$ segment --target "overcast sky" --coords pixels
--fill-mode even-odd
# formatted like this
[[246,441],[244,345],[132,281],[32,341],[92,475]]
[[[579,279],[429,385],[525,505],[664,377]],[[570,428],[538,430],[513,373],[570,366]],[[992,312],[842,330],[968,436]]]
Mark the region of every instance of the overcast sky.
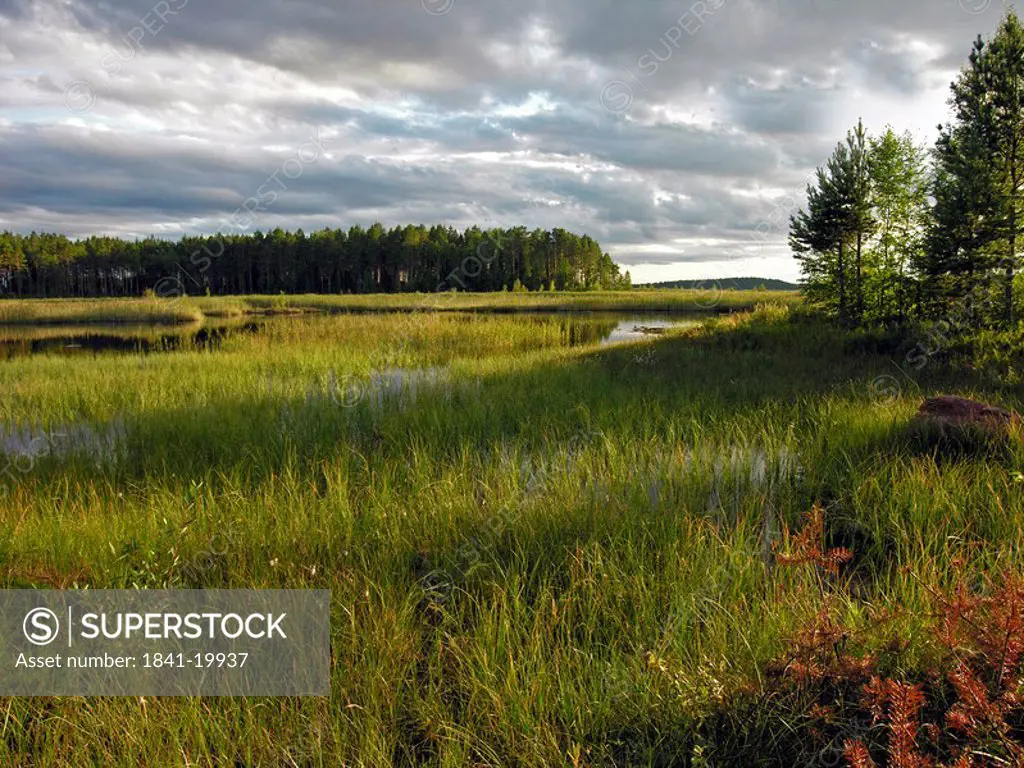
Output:
[[859,116],[873,132],[890,123],[931,143],[947,112],[948,87],[978,33],[991,34],[1005,8],[996,0],[572,0],[0,0],[0,229],[136,236],[301,227],[306,231],[361,223],[560,227],[592,235],[639,281],[748,275],[793,278],[798,274],[784,241],[791,196]]

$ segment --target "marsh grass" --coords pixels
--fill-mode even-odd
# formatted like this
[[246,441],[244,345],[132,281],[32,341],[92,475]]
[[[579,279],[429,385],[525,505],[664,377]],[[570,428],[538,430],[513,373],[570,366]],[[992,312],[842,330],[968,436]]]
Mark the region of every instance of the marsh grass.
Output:
[[144,340],[156,340],[169,333],[181,334],[197,331],[205,326],[202,322],[176,324],[174,328],[169,329],[163,325],[147,323],[132,324],[124,323],[94,323],[83,322],[64,324],[37,324],[21,323],[0,325],[0,341],[11,342],[25,342],[50,340],[77,336],[82,337],[108,335],[126,339],[136,338]]
[[792,305],[799,303],[799,294],[791,292],[742,291],[724,290],[711,283],[706,290],[664,290],[510,293],[465,293],[459,292],[332,296],[318,295],[274,297],[245,297],[252,306],[269,307],[276,301],[288,307],[304,308],[325,311],[373,312],[386,311],[467,311],[505,313],[554,312],[679,312],[705,314],[709,312],[726,312],[752,309],[759,303],[771,302]]
[[246,302],[239,298],[231,297],[190,297],[184,301],[195,307],[206,317],[225,318],[234,318],[241,317],[249,313],[249,307]]
[[95,324],[109,323],[173,325],[179,323],[194,323],[202,321],[204,314],[197,306],[189,301],[172,301],[156,298],[134,299],[72,299],[50,300],[41,299],[0,301],[0,324],[74,324],[78,323]]
[[[275,587],[332,589],[332,699],[143,700],[7,699],[0,759],[7,764],[190,765],[774,765],[823,760],[809,735],[808,702],[774,688],[771,668],[820,608],[821,584],[774,563],[777,545],[815,503],[824,505],[825,537],[855,551],[837,611],[855,627],[878,605],[902,609],[897,627],[907,644],[891,663],[909,675],[933,663],[925,638],[926,586],[949,582],[955,556],[972,572],[1019,566],[1022,538],[1021,450],[945,458],[912,442],[904,431],[920,400],[917,389],[879,403],[870,382],[892,369],[886,356],[848,351],[833,330],[791,317],[789,307],[772,304],[632,344],[567,346],[560,319],[483,314],[340,315],[294,318],[261,335],[231,337],[216,355],[188,352],[95,359],[21,358],[0,366],[0,420],[45,429],[68,423],[125,425],[117,460],[97,462],[88,452],[39,457],[0,497],[0,576],[4,587]],[[372,372],[390,368],[444,370],[442,382],[375,400],[364,393]],[[1019,408],[1019,393],[948,376],[932,365],[918,382],[922,392],[974,393]]]
[[236,318],[248,315],[286,315],[307,313],[386,312],[482,312],[505,313],[556,312],[677,312],[701,314],[753,309],[757,303],[767,301],[795,305],[800,298],[795,292],[725,291],[711,285],[707,290],[683,290],[533,293],[529,294],[492,293],[419,293],[364,295],[190,296],[166,298],[148,297],[133,299],[0,300],[0,324],[139,323],[168,324],[197,322],[207,318]]

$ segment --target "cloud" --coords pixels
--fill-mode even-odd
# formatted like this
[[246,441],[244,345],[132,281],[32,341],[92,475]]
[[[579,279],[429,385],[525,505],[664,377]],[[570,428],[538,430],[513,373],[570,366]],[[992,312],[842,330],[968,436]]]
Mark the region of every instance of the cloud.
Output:
[[[682,5],[673,2],[444,0],[153,0],[0,0],[0,228],[136,235],[214,231],[313,135],[326,136],[325,150],[261,212],[255,226],[296,228],[406,222],[564,227],[594,235],[625,265],[652,264],[653,276],[692,277],[735,268],[734,254],[757,234],[859,116],[875,131],[890,122],[930,140],[945,111],[945,90],[976,35],[994,29],[1001,9],[970,15],[956,1],[706,0]],[[761,248],[765,268],[791,278],[796,269],[786,256],[784,227],[772,225]]]

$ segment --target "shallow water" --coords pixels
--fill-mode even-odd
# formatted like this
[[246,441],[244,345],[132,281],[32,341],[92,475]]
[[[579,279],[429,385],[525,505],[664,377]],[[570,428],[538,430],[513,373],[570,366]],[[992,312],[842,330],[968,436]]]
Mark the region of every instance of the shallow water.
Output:
[[[271,323],[288,323],[288,317],[167,329],[148,326],[89,326],[0,327],[0,361],[35,355],[141,355],[190,350],[217,353],[224,341],[237,334],[263,334]],[[366,404],[374,408],[408,406],[426,392],[451,397],[455,389],[480,387],[480,380],[453,381],[450,370],[438,367],[410,368],[391,365],[386,361],[378,361],[378,367],[362,375],[338,373],[331,369],[307,386],[304,399],[307,406],[328,402],[347,409]],[[68,423],[45,429],[32,425],[0,422],[0,486],[26,472],[45,457],[64,459],[74,456],[86,457],[100,463],[117,459],[126,441],[125,425],[118,419],[106,424]],[[639,315],[624,313],[555,313],[523,317],[524,322],[559,323],[564,346],[600,345],[605,346],[656,337],[674,326],[701,322],[692,316]],[[289,430],[294,402],[284,401],[281,429]],[[270,375],[262,385],[268,395],[276,394],[278,386]]]
[[82,456],[101,464],[106,461],[116,459],[124,441],[125,427],[119,418],[104,424],[73,423],[61,424],[45,429],[35,426],[28,426],[0,422],[0,488],[5,487],[8,482],[32,471],[38,461],[49,457],[65,459],[73,455]]
[[[267,332],[274,324],[294,322],[289,316],[267,319],[213,323],[172,328],[148,326],[101,325],[36,326],[0,326],[0,361],[38,355],[77,356],[95,356],[103,354],[143,355],[189,350],[209,352],[217,352],[226,340],[236,335],[257,335]],[[571,347],[593,344],[603,346],[654,337],[674,326],[694,324],[701,321],[691,315],[681,316],[620,313],[560,313],[535,314],[518,318],[525,322],[549,323],[556,322],[560,325],[564,344]]]
[[149,326],[97,325],[78,325],[35,327],[13,326],[0,326],[0,361],[42,354],[65,356],[94,356],[102,353],[145,354],[186,350],[204,351],[218,349],[222,342],[234,334],[258,334],[265,328],[265,322],[237,322],[228,324],[192,325],[168,329]]
[[305,398],[307,405],[327,400],[337,405],[348,408],[364,403],[381,406],[388,402],[414,403],[420,391],[442,386],[448,389],[452,385],[448,370],[434,367],[415,368],[390,367],[382,370],[372,370],[365,376],[350,374],[338,374],[332,370],[328,371],[324,381],[311,384],[306,391]]
[[539,323],[559,322],[562,332],[563,344],[572,347],[594,344],[603,346],[657,337],[672,327],[696,325],[707,318],[697,315],[642,314],[614,312],[562,312],[539,314],[529,319]]
[[680,325],[691,325],[699,322],[692,319],[670,318],[659,316],[632,316],[618,322],[613,330],[605,337],[601,339],[601,344],[606,345],[654,337],[664,334],[668,329]]

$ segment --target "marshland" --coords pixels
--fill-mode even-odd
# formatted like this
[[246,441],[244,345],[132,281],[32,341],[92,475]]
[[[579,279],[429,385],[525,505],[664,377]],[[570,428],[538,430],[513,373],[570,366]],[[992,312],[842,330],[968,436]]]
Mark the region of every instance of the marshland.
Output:
[[[0,149],[0,543],[0,588],[11,590],[330,590],[329,696],[0,697],[0,766],[235,766],[458,768],[783,766],[937,768],[1024,766],[1024,169],[1024,28],[1015,11],[984,2],[774,4],[698,2],[687,11],[656,3],[454,3],[247,3],[157,3],[123,38],[127,59],[107,39],[141,10],[116,0],[0,3]],[[297,669],[298,650],[274,672]],[[852,126],[836,145],[824,133]]]
[[[844,740],[870,731],[870,722],[853,719],[831,730],[808,716],[820,693],[781,672],[799,635],[827,608],[850,627],[850,653],[879,655],[905,675],[926,675],[940,652],[932,638],[931,593],[1016,562],[1022,541],[1021,451],[1016,444],[957,457],[907,435],[906,426],[925,394],[954,391],[1020,407],[1020,395],[943,358],[907,376],[897,372],[907,348],[879,335],[852,336],[801,308],[790,295],[728,295],[733,313],[698,312],[700,294],[679,292],[665,299],[695,311],[673,315],[664,330],[606,343],[618,319],[532,312],[316,312],[266,318],[259,332],[226,333],[214,349],[186,344],[161,350],[97,350],[86,356],[52,348],[0,362],[5,452],[0,575],[5,588],[322,588],[332,590],[332,692],[330,699],[8,699],[1,750],[7,763],[326,765],[578,764],[773,763],[795,754],[812,761],[842,754]],[[850,548],[840,576],[780,564],[817,503],[826,509],[822,546]],[[626,293],[617,307],[633,314],[637,297]],[[893,613],[881,630],[874,614]],[[12,303],[7,313],[38,312]]]

